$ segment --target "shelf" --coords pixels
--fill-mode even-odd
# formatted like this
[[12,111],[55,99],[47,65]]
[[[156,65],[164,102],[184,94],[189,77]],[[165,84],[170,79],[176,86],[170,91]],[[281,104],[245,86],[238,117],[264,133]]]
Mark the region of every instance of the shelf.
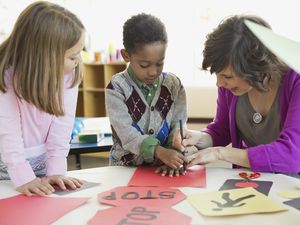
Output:
[[105,102],[105,93],[93,92],[85,92],[84,103],[84,117],[102,117],[106,116],[105,107],[104,100]]
[[114,74],[125,70],[128,65],[124,62],[114,62],[106,64],[100,63],[85,63],[83,67],[83,79],[81,84],[79,88],[78,100],[76,114],[77,117],[99,117],[108,116],[105,107],[105,89]]
[[83,72],[84,72],[84,78],[83,87],[84,89],[89,88],[103,88],[104,86],[104,77],[105,79],[104,70],[104,66],[92,65],[85,65]]
[[76,112],[76,116],[78,117],[82,117],[84,116],[84,112],[83,99],[83,92],[79,90],[78,95],[77,105]]
[[116,66],[121,65],[125,65],[127,64],[123,61],[117,61],[115,62],[106,63],[94,62],[85,62],[84,65],[87,66],[87,65],[90,66],[88,65],[95,66],[106,66],[110,65],[113,66],[118,65]]
[[88,87],[90,88],[85,88],[84,91],[89,91],[100,92],[104,92],[105,90],[105,88],[96,88]]

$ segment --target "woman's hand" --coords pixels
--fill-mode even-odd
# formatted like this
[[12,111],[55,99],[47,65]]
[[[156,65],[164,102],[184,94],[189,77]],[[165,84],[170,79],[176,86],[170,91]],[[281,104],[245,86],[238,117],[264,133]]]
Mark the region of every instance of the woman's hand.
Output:
[[52,194],[55,190],[54,189],[49,183],[47,180],[39,178],[35,178],[35,179],[27,183],[16,188],[17,191],[26,195],[26,196],[30,196],[34,195],[43,196]]
[[77,189],[82,187],[83,183],[82,181],[76,178],[68,177],[60,175],[52,175],[54,176],[49,176],[42,179],[44,179],[50,184],[54,186],[58,186],[61,190],[67,190],[67,188],[69,188],[73,190]]
[[188,146],[185,148],[184,155],[186,157],[187,157],[191,155],[193,155],[199,151],[195,146]]
[[172,144],[174,148],[179,150],[181,151],[185,151],[185,148],[189,146],[195,146],[199,149],[208,148],[206,147],[211,147],[213,144],[211,136],[208,133],[191,130],[184,129],[183,132],[184,139],[182,140],[181,138],[180,131],[181,130],[177,129],[176,130],[173,137],[173,142]]
[[190,162],[186,167],[190,167],[194,165],[203,165],[214,162],[220,160],[221,160],[237,165],[244,167],[250,168],[250,163],[248,157],[248,153],[247,149],[241,149],[230,147],[224,147],[218,146],[220,147],[212,147],[200,150],[196,153],[187,157]]
[[158,167],[155,171],[155,173],[160,173],[162,177],[163,176],[169,175],[168,176],[170,177],[184,175],[186,174],[186,172],[183,167],[181,167],[174,169],[169,167],[165,165]]
[[217,161],[221,159],[220,149],[224,147],[210,147],[212,148],[208,148],[200,150],[198,152],[187,157],[190,162],[188,163],[187,167],[190,167],[194,165],[204,165]]

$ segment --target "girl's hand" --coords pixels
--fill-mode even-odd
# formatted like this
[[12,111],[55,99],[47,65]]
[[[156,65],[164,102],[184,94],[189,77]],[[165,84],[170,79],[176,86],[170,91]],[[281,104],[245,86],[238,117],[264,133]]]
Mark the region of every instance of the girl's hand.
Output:
[[188,163],[188,161],[181,152],[172,149],[168,149],[161,146],[157,146],[155,150],[155,157],[159,159],[166,165],[173,169],[176,169],[180,167],[183,163],[184,162]]
[[73,190],[77,189],[82,187],[83,183],[82,181],[76,178],[68,177],[60,175],[52,175],[54,176],[49,176],[42,179],[44,179],[49,183],[52,185],[58,186],[61,190],[67,190],[67,188],[69,188]]
[[35,179],[27,183],[16,188],[17,191],[26,195],[26,196],[30,196],[34,195],[43,196],[52,194],[55,190],[54,189],[49,183],[49,182],[43,179],[39,178],[35,178]]
[[184,175],[186,174],[186,172],[183,168],[183,167],[178,168],[174,169],[169,167],[165,165],[158,167],[155,171],[155,173],[160,173],[162,177],[163,176],[169,175],[168,176],[170,177]]

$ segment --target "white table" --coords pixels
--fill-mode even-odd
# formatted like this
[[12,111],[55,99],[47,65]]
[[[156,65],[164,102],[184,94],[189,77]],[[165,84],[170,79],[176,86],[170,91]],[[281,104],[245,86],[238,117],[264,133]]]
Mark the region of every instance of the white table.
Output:
[[[98,168],[70,171],[67,175],[93,182],[100,182],[100,185],[92,188],[66,195],[63,197],[91,197],[87,203],[62,217],[53,224],[58,225],[64,225],[68,224],[73,225],[81,225],[86,224],[89,219],[93,217],[98,210],[109,208],[111,206],[100,205],[97,200],[97,194],[118,186],[126,186],[131,177],[134,172],[135,168],[121,167],[102,167]],[[192,217],[192,224],[194,225],[198,224],[231,225],[252,225],[256,224],[263,225],[300,225],[300,211],[286,205],[284,205],[290,209],[288,211],[265,214],[258,214],[238,216],[216,217],[202,217],[187,201],[183,201],[172,207],[175,209],[183,213]],[[238,173],[241,170],[222,168],[215,168],[209,167],[207,170],[207,184],[206,188],[180,188],[183,193],[188,194],[211,191],[217,191],[222,185],[226,179],[238,179]],[[294,189],[300,182],[298,179],[284,175],[278,174],[263,173],[261,177],[257,180],[274,181],[269,194],[269,197],[279,202],[282,202],[288,200],[278,196],[276,193],[282,191],[286,191]],[[0,181],[0,198],[4,198],[20,194],[14,190],[10,181]]]

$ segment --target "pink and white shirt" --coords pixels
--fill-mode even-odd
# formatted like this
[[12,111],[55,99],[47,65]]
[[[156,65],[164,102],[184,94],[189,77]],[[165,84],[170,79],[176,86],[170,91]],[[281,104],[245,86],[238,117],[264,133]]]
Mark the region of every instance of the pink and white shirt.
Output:
[[6,79],[7,89],[6,93],[0,92],[0,151],[1,161],[6,165],[9,176],[16,187],[20,186],[33,180],[36,176],[27,159],[33,157],[46,153],[46,175],[64,175],[67,170],[67,164],[66,159],[70,147],[69,142],[74,119],[78,92],[78,86],[69,89],[72,79],[73,73],[65,75],[65,85],[63,97],[65,116],[57,117],[41,111],[31,104],[18,98],[14,92],[11,81],[11,70],[7,70],[5,75]]

